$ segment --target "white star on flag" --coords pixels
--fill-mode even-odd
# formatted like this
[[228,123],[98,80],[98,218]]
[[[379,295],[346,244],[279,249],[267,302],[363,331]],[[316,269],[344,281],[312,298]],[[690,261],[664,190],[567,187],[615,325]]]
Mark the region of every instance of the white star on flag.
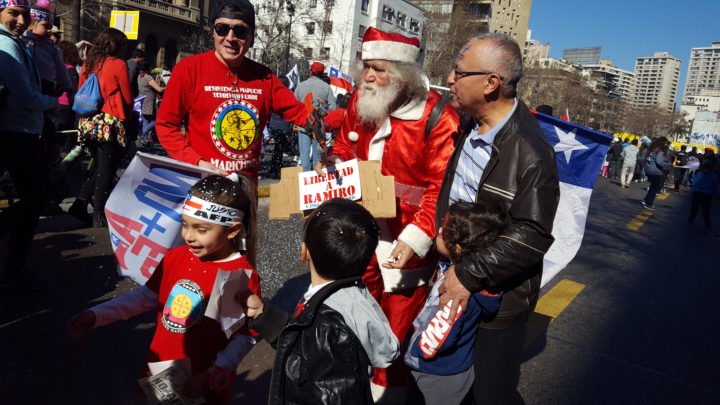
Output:
[[572,151],[579,150],[588,149],[588,147],[582,143],[576,140],[576,135],[577,129],[574,128],[572,131],[568,132],[563,131],[559,128],[555,126],[555,130],[559,138],[559,142],[554,146],[555,153],[564,153],[566,162],[569,164],[571,159]]

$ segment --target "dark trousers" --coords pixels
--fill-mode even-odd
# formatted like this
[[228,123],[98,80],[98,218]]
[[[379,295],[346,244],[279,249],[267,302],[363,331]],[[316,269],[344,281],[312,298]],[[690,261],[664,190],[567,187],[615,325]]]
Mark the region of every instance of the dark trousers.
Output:
[[93,159],[93,164],[88,177],[78,194],[77,198],[87,201],[94,196],[94,212],[103,212],[105,203],[111,191],[115,172],[117,171],[122,154],[122,149],[118,144],[110,142],[100,142],[88,141],[86,145]]
[[613,179],[615,179],[619,177],[622,161],[616,160],[613,160],[609,161],[609,177]]
[[283,131],[275,130],[277,131],[273,131],[274,147],[270,165],[272,174],[279,177],[280,170],[283,166],[283,152],[291,153],[292,147],[289,140],[291,134]]
[[506,329],[490,329],[478,328],[475,349],[475,378],[473,388],[473,393],[475,404],[490,405],[504,404],[502,405],[525,404],[517,389],[520,373],[521,356],[525,338],[526,321],[519,324]]
[[5,166],[11,176],[12,182],[20,201],[0,213],[0,243],[4,244],[0,249],[7,251],[7,257],[0,262],[0,274],[7,278],[14,278],[20,275],[30,248],[38,222],[41,210],[47,202],[48,180],[48,165],[42,143],[39,136],[25,133],[0,133],[0,166]]
[[690,215],[688,221],[689,225],[693,223],[696,216],[699,208],[702,207],[703,218],[705,224],[705,228],[709,230],[711,227],[711,222],[710,211],[712,199],[712,195],[695,192],[692,193],[691,210]]
[[648,174],[647,176],[650,181],[650,185],[647,193],[643,201],[647,204],[645,205],[652,206],[656,197],[656,195],[660,190],[664,182],[665,174],[658,175]]

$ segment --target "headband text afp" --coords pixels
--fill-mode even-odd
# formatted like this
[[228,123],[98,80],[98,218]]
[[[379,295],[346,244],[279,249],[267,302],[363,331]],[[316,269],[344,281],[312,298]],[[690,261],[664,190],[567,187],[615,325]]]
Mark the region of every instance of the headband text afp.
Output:
[[196,196],[188,195],[183,206],[183,214],[188,215],[203,221],[225,226],[229,226],[236,222],[240,222],[244,219],[244,214],[241,210],[234,208],[225,206],[204,200]]
[[47,11],[31,8],[31,14],[30,12],[31,19],[35,20],[48,22],[52,24],[54,20],[54,15],[51,13]]

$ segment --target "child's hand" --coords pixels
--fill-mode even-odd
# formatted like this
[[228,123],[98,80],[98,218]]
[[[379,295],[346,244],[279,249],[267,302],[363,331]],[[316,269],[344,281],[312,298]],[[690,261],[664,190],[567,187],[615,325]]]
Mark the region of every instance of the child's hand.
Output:
[[245,313],[249,318],[254,318],[260,315],[263,311],[264,305],[261,299],[256,295],[249,289],[247,289],[240,293],[236,296],[236,301],[242,305]]
[[94,327],[96,320],[96,314],[88,309],[73,316],[68,322],[66,328],[68,334],[71,338],[79,340],[84,338],[90,329]]
[[183,386],[182,390],[182,394],[190,398],[200,398],[210,391],[209,380],[209,371],[207,370],[199,374],[194,377]]

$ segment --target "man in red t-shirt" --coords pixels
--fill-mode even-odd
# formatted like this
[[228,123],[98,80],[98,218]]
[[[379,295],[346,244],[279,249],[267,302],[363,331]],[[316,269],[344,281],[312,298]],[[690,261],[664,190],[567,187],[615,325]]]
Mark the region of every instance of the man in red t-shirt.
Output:
[[[202,167],[209,168],[223,175],[233,172],[240,172],[256,180],[259,168],[263,129],[267,123],[271,112],[275,112],[284,120],[304,127],[308,117],[307,110],[267,67],[244,57],[254,40],[255,20],[254,8],[248,0],[238,0],[236,4],[225,4],[213,21],[213,37],[215,46],[213,50],[184,59],[174,69],[157,116],[156,131],[160,142],[172,158]],[[180,129],[184,124],[185,134]]]

